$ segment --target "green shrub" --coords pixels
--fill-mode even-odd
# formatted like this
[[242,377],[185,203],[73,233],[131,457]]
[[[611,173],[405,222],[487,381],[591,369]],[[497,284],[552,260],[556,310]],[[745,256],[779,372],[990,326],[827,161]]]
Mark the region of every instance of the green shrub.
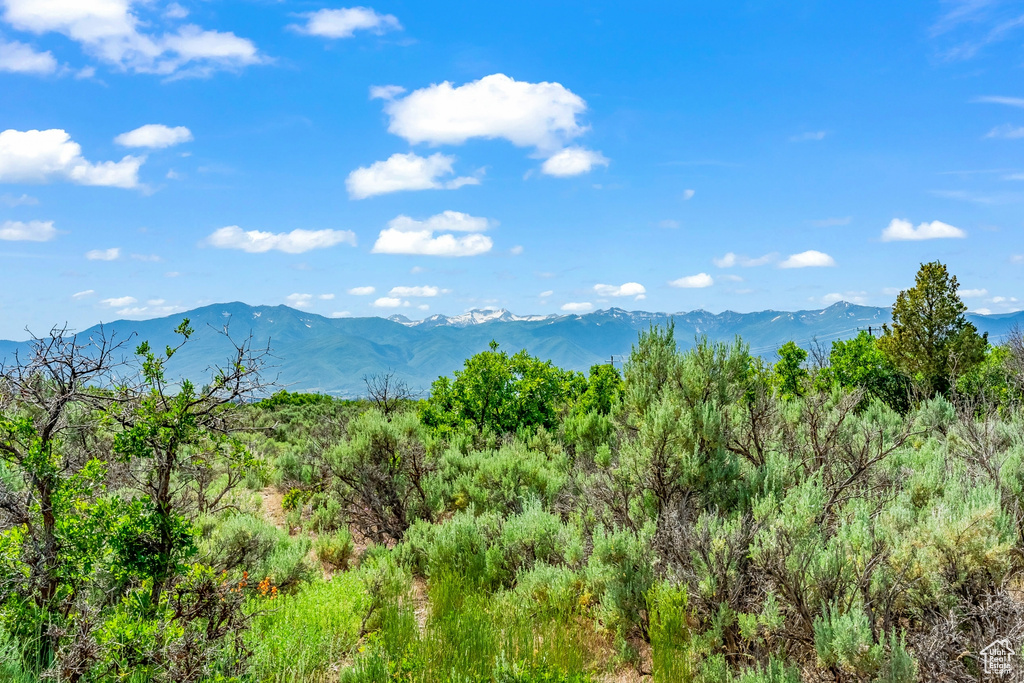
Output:
[[354,550],[354,545],[351,534],[347,529],[339,529],[332,534],[319,536],[313,543],[313,549],[319,561],[337,569],[347,569]]

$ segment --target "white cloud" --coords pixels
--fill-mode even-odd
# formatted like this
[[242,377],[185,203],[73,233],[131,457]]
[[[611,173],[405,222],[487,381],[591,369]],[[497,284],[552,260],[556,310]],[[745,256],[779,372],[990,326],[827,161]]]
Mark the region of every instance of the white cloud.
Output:
[[534,147],[543,152],[553,153],[587,130],[575,118],[586,110],[585,101],[558,83],[545,82],[533,83],[517,81],[499,72],[455,88],[447,81],[414,91],[402,98],[388,101],[384,108],[390,119],[388,130],[414,144],[427,143],[432,145],[461,144],[472,138],[505,139],[519,147]]
[[147,124],[130,131],[119,135],[113,140],[116,144],[127,147],[158,148],[165,148],[193,140],[192,132],[184,126],[178,126],[173,128],[160,124]]
[[1010,124],[1004,124],[993,128],[986,134],[985,138],[1008,139],[1019,139],[1024,138],[1024,127],[1014,126]]
[[39,200],[35,197],[25,194],[18,196],[7,194],[0,195],[0,204],[10,207],[15,207],[25,205],[39,205]]
[[517,256],[522,254],[525,248],[521,245],[515,245],[509,249],[509,253],[514,256]]
[[335,298],[335,294],[331,293],[324,293],[317,296],[318,299],[326,301],[332,300]]
[[789,137],[790,142],[822,141],[827,135],[826,131],[810,131]]
[[1010,257],[1011,263],[1018,264],[1024,264],[1024,254],[1015,254]]
[[296,308],[305,308],[311,305],[313,298],[313,294],[303,293],[292,293],[285,298],[288,304]]
[[425,230],[435,232],[451,231],[456,232],[482,232],[495,226],[497,222],[481,217],[476,217],[460,212],[448,210],[420,221],[405,215],[400,215],[389,222],[389,227],[398,230],[414,232]]
[[[418,221],[402,214],[389,222],[388,227],[380,232],[372,251],[376,253],[432,255],[453,257],[478,255],[490,251],[493,246],[492,238],[478,233],[494,225],[493,221],[454,211],[446,211],[422,221]],[[471,233],[461,236],[450,234],[440,234],[435,236],[435,232],[441,230],[458,231]]]
[[810,250],[800,253],[791,255],[779,264],[780,268],[828,267],[835,266],[836,264],[833,258],[828,254],[814,250]]
[[569,147],[554,154],[543,163],[541,169],[543,173],[558,177],[566,177],[578,175],[589,172],[597,165],[608,166],[610,161],[599,152],[590,150],[580,147]]
[[963,230],[939,221],[933,221],[929,223],[921,223],[915,229],[910,221],[899,219],[893,219],[883,231],[881,236],[882,242],[924,240],[950,238],[963,238],[967,236]]
[[682,196],[683,201],[688,201],[695,196],[695,190],[691,189],[684,189]]
[[392,288],[389,292],[389,297],[435,297],[442,292],[437,286],[397,286]]
[[120,257],[120,248],[115,247],[103,250],[97,249],[86,252],[85,257],[89,260],[111,261],[116,260]]
[[379,35],[391,30],[401,30],[402,26],[394,15],[380,14],[371,8],[363,7],[352,8],[326,9],[299,15],[306,19],[305,25],[291,25],[290,28],[304,34],[336,39],[352,37],[356,31],[370,31]]
[[427,157],[421,157],[414,153],[396,153],[384,161],[375,162],[368,167],[360,167],[350,173],[346,180],[346,186],[350,197],[354,199],[362,199],[377,195],[400,191],[435,189],[456,189],[465,185],[474,185],[480,182],[478,178],[469,176],[459,177],[443,182],[441,178],[454,173],[453,164],[456,157],[437,153]]
[[730,268],[738,265],[742,267],[755,267],[765,265],[772,262],[777,258],[777,254],[773,252],[761,256],[756,258],[752,258],[742,255],[738,255],[732,252],[729,252],[719,258],[713,258],[712,261],[715,266],[721,268]]
[[987,296],[988,292],[987,289],[981,288],[976,289],[960,289],[958,293],[962,298],[975,298]]
[[714,282],[713,278],[709,275],[705,273],[700,273],[695,275],[681,277],[668,283],[670,286],[680,288],[704,288],[712,286]]
[[370,99],[376,99],[391,100],[407,91],[404,87],[396,85],[384,85],[382,86],[371,86],[369,90]]
[[0,39],[0,72],[7,72],[27,74],[50,74],[55,72],[59,66],[51,51],[37,52],[29,45],[17,41],[7,42]]
[[334,319],[351,317],[351,312],[347,311],[336,311],[338,312],[333,312],[328,315],[329,318],[334,318]]
[[398,230],[389,228],[381,231],[372,251],[376,253],[403,254],[411,254],[455,257],[479,255],[490,251],[493,245],[492,239],[484,235],[472,234],[459,237],[449,234],[443,234],[436,237],[429,231],[414,232]]
[[27,241],[44,242],[54,239],[57,234],[53,221],[42,221],[35,220],[27,222],[15,221],[0,222],[0,240],[9,241]]
[[90,163],[82,157],[80,145],[70,139],[70,134],[60,129],[18,131],[10,129],[0,132],[0,182],[46,182],[56,179],[67,180],[81,185],[108,186],[131,188],[138,186],[138,171],[145,157],[126,156],[119,162]]
[[428,304],[421,304],[417,306],[417,309],[423,311],[428,311],[430,307],[429,306]]
[[642,284],[634,282],[628,282],[618,286],[617,285],[598,284],[594,286],[594,290],[598,295],[612,297],[638,296],[646,294],[646,289]]
[[147,0],[4,0],[3,19],[15,29],[36,34],[60,33],[79,43],[85,52],[104,62],[126,71],[167,75],[207,75],[217,69],[235,69],[266,61],[253,43],[230,32],[209,31],[192,24],[185,25],[170,33],[144,32],[153,22],[140,20],[134,11],[136,5],[146,7]]
[[679,221],[671,219],[666,219],[661,221],[657,224],[659,228],[672,229],[679,229],[680,225]]
[[561,310],[575,313],[590,311],[594,306],[589,302],[569,302],[561,306]]
[[542,292],[537,296],[540,298],[546,298],[551,296],[555,293],[554,292],[553,290],[547,290],[543,292]]
[[981,96],[971,101],[978,103],[995,103],[1020,108],[1024,108],[1024,98],[996,96]]
[[95,290],[89,289],[88,290],[80,291],[73,294],[71,298],[77,300],[91,296],[95,294]]
[[382,297],[375,300],[372,305],[381,308],[396,308],[403,305],[403,301],[399,298],[387,297]]
[[994,296],[991,300],[992,302],[997,304],[1008,303],[1015,303],[1019,300],[1015,297]]
[[100,302],[109,306],[117,308],[128,306],[130,306],[138,301],[135,297],[129,296],[124,296],[122,297],[117,297],[105,299]]
[[975,309],[970,312],[980,315],[991,315],[992,313],[991,309],[983,307]]
[[358,287],[351,288],[347,290],[348,294],[352,295],[361,296],[371,295],[375,293],[375,287],[371,286],[362,286]]
[[176,2],[173,2],[168,5],[163,14],[164,17],[170,19],[182,19],[188,16],[188,10]]
[[137,261],[146,262],[158,262],[162,261],[162,257],[158,255],[154,254],[141,254],[133,253],[130,258]]
[[355,246],[357,241],[354,232],[346,230],[310,230],[298,229],[283,233],[274,233],[256,230],[244,231],[239,226],[227,226],[214,231],[204,242],[210,246],[227,249],[236,249],[252,253],[259,253],[275,250],[293,254],[303,253],[315,249],[326,248],[345,243]]

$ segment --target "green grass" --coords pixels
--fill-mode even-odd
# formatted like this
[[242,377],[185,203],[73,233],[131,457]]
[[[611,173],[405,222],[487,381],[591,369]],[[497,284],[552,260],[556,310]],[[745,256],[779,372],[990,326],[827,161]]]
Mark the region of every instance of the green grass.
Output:
[[317,581],[304,585],[297,593],[256,601],[257,608],[267,612],[255,619],[246,639],[248,646],[253,649],[252,680],[280,683],[333,680],[335,676],[332,670],[347,656],[357,641],[365,592],[356,574],[350,572],[335,576],[329,581]]

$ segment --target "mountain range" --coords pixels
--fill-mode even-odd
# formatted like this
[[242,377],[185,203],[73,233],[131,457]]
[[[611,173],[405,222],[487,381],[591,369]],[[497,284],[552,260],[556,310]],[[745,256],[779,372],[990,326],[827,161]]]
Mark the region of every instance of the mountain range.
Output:
[[[183,318],[189,318],[196,334],[174,358],[169,373],[201,382],[209,377],[213,365],[227,361],[231,347],[225,331],[235,340],[250,336],[255,347],[269,347],[273,355],[266,378],[291,391],[313,391],[347,397],[365,395],[364,377],[392,371],[415,391],[426,392],[433,380],[461,368],[465,359],[487,348],[492,339],[510,353],[521,349],[564,368],[585,371],[598,362],[621,362],[629,353],[641,330],[673,321],[680,346],[691,345],[701,334],[717,340],[732,340],[737,334],[751,346],[751,352],[772,359],[779,346],[791,340],[806,348],[815,341],[827,345],[833,340],[852,337],[861,329],[877,330],[890,320],[890,309],[839,302],[821,310],[710,313],[702,310],[674,313],[656,313],[612,308],[585,314],[517,316],[505,310],[475,310],[456,316],[435,315],[417,322],[404,317],[329,318],[284,306],[252,306],[237,302],[214,304],[162,318],[138,321],[120,320],[102,325],[105,334],[128,340],[132,349],[138,340],[148,340],[157,350],[178,342],[173,331]],[[1006,314],[966,316],[982,331],[987,331],[993,341],[998,341],[1016,324],[1024,325],[1024,311]],[[14,351],[25,347],[26,342],[0,341],[0,358],[10,359]],[[80,332],[80,339],[99,333],[99,325]]]

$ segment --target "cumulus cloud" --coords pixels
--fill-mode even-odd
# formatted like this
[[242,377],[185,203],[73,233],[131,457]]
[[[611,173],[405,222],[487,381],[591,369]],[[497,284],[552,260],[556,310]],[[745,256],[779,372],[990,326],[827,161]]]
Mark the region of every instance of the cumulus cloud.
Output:
[[304,34],[335,39],[348,38],[352,37],[356,31],[369,31],[379,35],[392,30],[401,30],[402,26],[395,16],[388,14],[380,14],[371,8],[363,7],[351,7],[353,8],[325,9],[299,15],[306,20],[304,25],[291,25],[290,28]]
[[575,313],[590,311],[594,306],[589,302],[569,302],[561,305],[561,310]]
[[[290,306],[297,308],[308,308],[312,303],[314,298],[314,294],[302,293],[294,293],[287,296],[286,300]],[[316,298],[323,298],[323,295],[322,295]]]
[[0,133],[0,182],[28,182],[43,183],[55,180],[65,180],[83,185],[131,188],[138,186],[138,171],[145,157],[126,156],[121,161],[92,163],[83,158],[80,145],[72,140],[66,131],[59,129],[21,131],[9,129]]
[[113,140],[116,144],[127,147],[142,148],[165,148],[193,140],[192,132],[186,127],[178,126],[173,128],[160,124],[147,124],[130,131],[119,135]]
[[389,222],[389,227],[405,231],[422,231],[443,232],[447,231],[458,232],[482,232],[496,225],[496,221],[481,217],[476,217],[460,212],[447,210],[423,220],[416,220],[402,214]]
[[435,286],[395,286],[389,292],[389,297],[436,297],[443,291]]
[[706,273],[700,273],[695,275],[685,276],[669,282],[670,286],[678,288],[704,288],[712,286],[714,282],[713,278]]
[[598,165],[609,166],[609,160],[600,153],[580,147],[570,147],[557,152],[543,163],[541,169],[543,173],[558,177],[565,177],[579,175],[591,171],[593,167]]
[[910,221],[901,219],[893,219],[880,235],[883,242],[898,241],[909,241],[954,238],[965,238],[966,234],[963,230],[939,221],[933,221],[929,223],[921,223],[915,229]]
[[447,81],[414,91],[402,98],[389,101],[384,108],[390,119],[388,131],[416,144],[461,144],[472,138],[505,139],[518,146],[554,152],[587,129],[576,120],[586,109],[586,101],[560,84],[547,82],[533,83],[518,81],[499,73],[456,87]]
[[116,248],[102,249],[96,249],[88,251],[85,255],[86,259],[91,260],[110,261],[117,260],[120,256],[120,248],[114,247]]
[[777,258],[777,254],[773,253],[769,253],[759,257],[753,258],[731,252],[729,252],[719,258],[713,258],[712,261],[715,266],[721,268],[730,268],[738,265],[742,267],[755,267],[765,265],[772,262]]
[[372,305],[379,308],[396,308],[402,306],[404,302],[400,299],[395,297],[382,297],[375,300]]
[[[380,232],[372,251],[376,253],[429,255],[453,257],[478,255],[490,251],[493,246],[492,238],[478,233],[494,224],[491,220],[453,211],[446,211],[419,222],[409,216],[401,215],[389,222],[388,227]],[[461,236],[448,233],[434,234],[443,230],[469,233]]]
[[29,45],[16,41],[8,42],[0,39],[0,72],[6,72],[37,75],[54,73],[58,67],[58,63],[51,52],[37,52]]
[[29,241],[42,242],[49,241],[55,238],[57,234],[53,221],[42,221],[34,220],[25,222],[19,221],[10,221],[0,222],[0,240],[7,241]]
[[352,316],[351,312],[347,311],[337,311],[329,314],[328,317],[336,319],[341,318],[347,318]]
[[360,167],[350,173],[346,180],[346,186],[350,197],[354,199],[362,199],[377,195],[409,190],[444,189],[456,189],[465,185],[474,185],[480,182],[478,178],[468,176],[442,181],[442,177],[454,174],[453,164],[456,157],[437,153],[433,154],[428,157],[421,157],[414,153],[396,153],[384,161],[375,162],[368,167]]
[[837,265],[834,260],[829,254],[814,250],[809,250],[804,252],[793,254],[779,264],[779,267],[789,269],[795,268],[816,267],[829,267]]
[[358,287],[354,287],[347,290],[348,294],[352,295],[361,296],[371,295],[375,293],[375,287],[371,286],[362,286]]
[[292,254],[302,253],[315,249],[327,248],[343,243],[355,246],[357,241],[354,232],[347,230],[311,230],[297,229],[290,232],[276,233],[255,230],[243,231],[239,226],[226,226],[215,231],[205,239],[205,243],[216,248],[241,250],[250,253],[261,253],[274,250]]
[[977,288],[975,289],[959,289],[958,294],[963,298],[976,298],[983,297],[988,295],[988,290],[983,288]]
[[39,35],[53,32],[62,34],[78,43],[86,53],[121,70],[166,75],[206,75],[218,69],[237,69],[265,61],[254,43],[233,33],[207,30],[193,24],[182,25],[175,30],[166,32],[147,32],[153,22],[140,19],[136,11],[137,7],[147,8],[146,0],[5,0],[3,19],[15,29]]
[[128,306],[132,305],[138,302],[137,298],[130,296],[125,296],[121,297],[117,297],[104,299],[100,303],[116,308]]
[[601,296],[614,297],[641,296],[646,293],[646,289],[642,284],[634,282],[628,282],[621,285],[598,284],[594,286],[594,291]]

